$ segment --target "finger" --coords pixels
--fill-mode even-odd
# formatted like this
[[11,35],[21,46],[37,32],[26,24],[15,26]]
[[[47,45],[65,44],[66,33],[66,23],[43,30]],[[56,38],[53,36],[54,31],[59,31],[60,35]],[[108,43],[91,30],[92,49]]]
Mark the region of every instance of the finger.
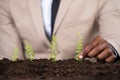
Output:
[[113,51],[109,48],[107,48],[96,57],[101,60],[105,60],[105,59],[113,54]]
[[96,44],[97,46],[99,42],[102,38],[100,36],[96,36],[91,42],[91,43],[95,48]]
[[88,43],[84,46],[83,50],[79,55],[79,57],[80,59],[86,57],[87,54],[92,50],[93,46],[92,44]]
[[115,59],[115,55],[112,55],[108,57],[105,61],[109,63],[114,61]]
[[88,53],[88,57],[92,57],[96,56],[102,52],[102,50],[103,52],[106,47],[107,47],[107,43],[102,43],[98,45],[94,48]]
[[[88,43],[91,45],[86,46],[84,50],[85,51],[84,54],[85,56],[89,54],[88,53],[92,54],[90,52],[98,45],[100,40],[101,40],[103,39],[99,36],[97,36],[90,42],[92,43]],[[88,48],[89,48],[89,49],[88,50]],[[93,52],[94,54],[94,51]]]

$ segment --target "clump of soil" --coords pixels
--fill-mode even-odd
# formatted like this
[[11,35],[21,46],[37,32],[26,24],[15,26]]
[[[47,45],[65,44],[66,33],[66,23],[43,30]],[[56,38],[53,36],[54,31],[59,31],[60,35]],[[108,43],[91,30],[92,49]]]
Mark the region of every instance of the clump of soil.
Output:
[[90,62],[85,60],[83,61],[77,61],[73,59],[63,60],[55,61],[57,62],[52,62],[51,60],[45,59],[36,59],[32,61],[28,60],[18,60],[14,62],[11,61],[7,59],[2,59],[4,60],[0,60],[0,80],[119,80],[120,78],[120,61],[118,61],[114,63],[110,63],[100,62],[100,61],[96,63]]

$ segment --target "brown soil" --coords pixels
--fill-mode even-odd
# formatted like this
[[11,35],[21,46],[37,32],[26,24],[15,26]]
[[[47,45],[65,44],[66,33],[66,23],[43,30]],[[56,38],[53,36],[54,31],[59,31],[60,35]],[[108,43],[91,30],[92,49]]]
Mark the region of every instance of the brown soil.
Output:
[[2,59],[4,60],[0,60],[0,80],[120,80],[120,61],[113,63],[108,63],[100,62],[100,61],[96,63],[91,62],[87,61],[77,61],[73,59],[64,60],[62,61],[60,60],[56,62],[53,62],[49,60],[45,59],[34,60],[32,61],[27,60],[23,61],[24,60],[19,60],[15,62],[13,62],[7,59]]

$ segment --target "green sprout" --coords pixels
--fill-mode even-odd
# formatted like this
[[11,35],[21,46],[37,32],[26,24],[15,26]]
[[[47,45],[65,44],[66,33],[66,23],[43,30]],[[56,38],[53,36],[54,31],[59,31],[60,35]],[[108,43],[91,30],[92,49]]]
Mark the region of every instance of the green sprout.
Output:
[[51,46],[50,47],[51,53],[50,60],[54,61],[52,62],[57,61],[56,59],[58,51],[57,48],[57,43],[56,45],[57,42],[56,41],[57,37],[56,36],[52,36]]
[[78,40],[76,47],[76,53],[75,60],[78,60],[79,62],[80,59],[78,55],[79,55],[82,50],[83,44],[82,45],[83,41],[82,43],[83,40],[81,35],[79,31],[78,34],[77,34],[79,39]]
[[34,58],[34,54],[32,46],[31,47],[30,42],[26,41],[24,42],[25,48],[25,49],[28,59],[32,61]]
[[12,61],[17,61],[19,55],[18,54],[18,48],[16,46],[14,49],[14,52],[12,56]]

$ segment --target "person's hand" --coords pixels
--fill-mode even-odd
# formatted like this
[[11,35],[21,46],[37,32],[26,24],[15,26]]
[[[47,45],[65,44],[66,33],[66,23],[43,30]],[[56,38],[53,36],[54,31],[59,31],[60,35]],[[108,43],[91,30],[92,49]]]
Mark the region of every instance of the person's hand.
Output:
[[113,62],[115,60],[115,56],[112,50],[109,45],[109,43],[99,36],[96,37],[89,43],[85,45],[82,51],[79,55],[79,58],[84,59],[82,58],[88,57],[92,57],[90,58],[95,57],[97,58],[97,59],[106,61],[107,62]]

